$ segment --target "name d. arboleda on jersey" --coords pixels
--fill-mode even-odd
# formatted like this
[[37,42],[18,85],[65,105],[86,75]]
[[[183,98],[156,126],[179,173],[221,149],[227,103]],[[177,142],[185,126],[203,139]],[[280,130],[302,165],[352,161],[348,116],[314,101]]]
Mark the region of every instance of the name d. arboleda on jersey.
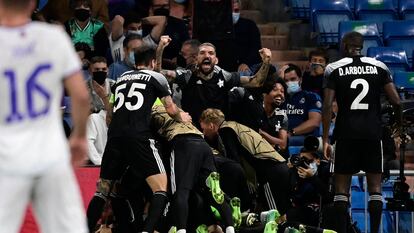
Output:
[[370,74],[378,74],[377,68],[376,66],[372,66],[369,65],[365,66],[354,66],[342,67],[338,68],[339,74],[339,76],[355,75]]

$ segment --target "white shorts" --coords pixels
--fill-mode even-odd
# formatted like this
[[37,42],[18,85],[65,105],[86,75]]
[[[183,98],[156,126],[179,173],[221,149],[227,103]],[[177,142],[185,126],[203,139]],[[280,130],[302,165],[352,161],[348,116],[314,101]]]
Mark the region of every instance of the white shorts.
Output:
[[54,233],[58,232],[71,233],[88,233],[85,213],[76,179],[73,170],[69,164],[61,164],[51,168],[42,174],[37,176],[15,176],[5,175],[0,173],[0,187],[1,191],[0,200],[0,233],[19,233],[28,203],[31,202],[37,222],[42,233]]

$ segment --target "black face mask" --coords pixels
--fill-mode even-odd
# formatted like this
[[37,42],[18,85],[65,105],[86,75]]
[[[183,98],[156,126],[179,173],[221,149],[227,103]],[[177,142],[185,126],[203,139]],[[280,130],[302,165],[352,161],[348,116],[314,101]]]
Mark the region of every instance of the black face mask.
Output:
[[74,13],[74,17],[80,21],[83,22],[87,20],[90,16],[90,11],[86,9],[75,9]]
[[97,72],[93,72],[93,80],[95,80],[98,84],[102,86],[105,82],[105,80],[107,76],[107,72],[103,71],[95,71]]
[[153,13],[154,13],[155,16],[169,16],[170,12],[170,10],[166,8],[162,7],[161,8],[155,9]]

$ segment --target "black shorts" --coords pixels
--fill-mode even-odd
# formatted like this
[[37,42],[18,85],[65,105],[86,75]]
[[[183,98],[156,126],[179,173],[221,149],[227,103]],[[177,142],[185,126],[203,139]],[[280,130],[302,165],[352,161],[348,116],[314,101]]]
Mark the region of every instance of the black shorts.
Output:
[[192,190],[197,183],[201,181],[205,184],[205,180],[210,173],[216,170],[213,155],[210,147],[200,135],[185,134],[176,136],[172,141],[172,150],[170,159],[171,173],[171,188],[173,192],[179,189],[183,189]]
[[360,140],[346,139],[336,140],[335,155],[334,172],[341,174],[354,174],[362,170],[363,171],[369,173],[383,173],[383,163],[382,140]]
[[162,173],[165,173],[165,169],[157,148],[155,140],[151,139],[142,139],[126,137],[118,137],[109,139],[106,145],[102,161],[100,173],[100,178],[111,180],[120,180],[126,171],[126,168],[132,169],[137,176],[144,179],[150,176]]

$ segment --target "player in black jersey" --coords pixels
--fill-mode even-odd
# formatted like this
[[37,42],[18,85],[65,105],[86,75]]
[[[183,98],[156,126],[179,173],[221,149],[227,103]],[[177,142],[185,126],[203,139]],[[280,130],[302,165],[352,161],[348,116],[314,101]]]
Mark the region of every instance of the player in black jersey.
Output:
[[336,142],[334,163],[335,181],[335,191],[334,206],[337,214],[334,229],[341,233],[346,232],[346,217],[349,204],[348,198],[352,174],[362,170],[366,172],[368,185],[369,199],[368,209],[370,216],[370,226],[371,232],[378,232],[381,217],[382,207],[381,184],[382,162],[382,144],[381,140],[380,99],[382,90],[384,90],[394,108],[398,124],[401,125],[401,106],[399,97],[393,84],[389,70],[383,63],[372,58],[362,56],[361,51],[363,44],[363,36],[356,32],[350,32],[344,36],[341,42],[341,51],[345,57],[339,61],[329,64],[326,68],[323,113],[323,131],[324,153],[326,157],[330,156],[331,148],[328,143],[328,137],[332,111],[332,103],[336,97],[338,112],[334,134]]
[[181,103],[183,110],[188,111],[194,120],[194,122],[198,127],[198,119],[204,109],[211,108],[218,108],[227,114],[228,98],[228,94],[229,90],[236,86],[253,87],[260,87],[264,82],[270,67],[271,53],[269,49],[264,48],[258,51],[262,58],[262,65],[258,72],[253,76],[242,76],[237,72],[228,72],[222,69],[218,65],[218,59],[216,56],[216,49],[214,45],[210,43],[204,43],[199,46],[197,58],[197,64],[191,69],[178,69],[174,71],[161,70],[166,76],[169,81],[177,83],[182,91],[182,99]]
[[150,207],[144,225],[143,232],[153,232],[155,224],[164,210],[167,200],[167,178],[163,164],[152,136],[150,127],[151,109],[157,97],[159,97],[167,112],[174,120],[185,122],[191,122],[191,117],[186,112],[180,112],[172,100],[171,93],[167,80],[162,74],[152,71],[155,66],[155,50],[147,47],[141,47],[135,53],[136,70],[126,72],[119,77],[115,85],[115,100],[113,110],[113,117],[108,130],[108,141],[104,152],[97,191],[88,208],[88,217],[89,227],[92,231],[98,219],[106,199],[110,197],[113,210],[116,216],[125,205],[125,200],[117,195],[115,182],[120,180],[128,167],[134,171],[141,179],[147,182],[153,193]]

